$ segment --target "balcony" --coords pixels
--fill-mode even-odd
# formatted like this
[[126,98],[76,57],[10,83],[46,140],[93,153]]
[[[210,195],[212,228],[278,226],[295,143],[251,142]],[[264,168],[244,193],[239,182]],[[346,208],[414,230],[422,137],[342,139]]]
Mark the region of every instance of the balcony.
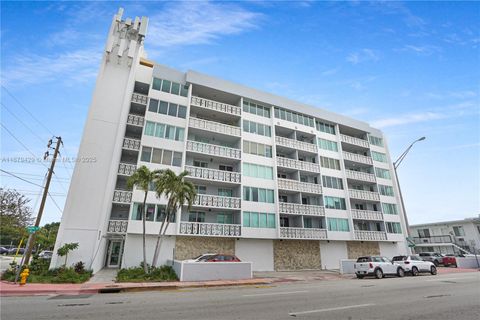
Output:
[[192,96],[191,99],[191,105],[208,109],[220,112],[234,115],[239,116],[241,116],[241,107],[227,104],[207,99],[194,96]]
[[373,241],[387,240],[387,236],[385,232],[381,231],[372,231],[354,230],[355,238],[356,240],[360,240]]
[[191,117],[189,121],[189,127],[208,131],[232,136],[241,137],[241,131],[240,127],[232,126],[217,122],[201,119]]
[[280,179],[279,177],[278,182],[278,189],[309,193],[320,194],[322,193],[322,189],[321,185],[317,184],[301,182],[299,181],[287,179]]
[[380,196],[378,192],[373,192],[361,190],[351,189],[349,189],[349,194],[350,198],[365,200],[370,201],[380,201]]
[[143,127],[145,120],[145,118],[144,117],[132,114],[129,114],[127,120],[127,124]]
[[127,232],[128,222],[127,220],[109,220],[107,231],[109,233],[125,233]]
[[140,150],[141,142],[140,140],[129,138],[124,138],[122,148],[130,150],[138,151]]
[[354,137],[342,134],[340,134],[341,138],[341,141],[349,144],[366,148],[369,148],[369,142],[366,140],[361,139]]
[[131,102],[138,103],[138,104],[147,105],[148,99],[149,98],[145,95],[137,93],[133,93],[132,95]]
[[240,160],[241,156],[241,150],[239,149],[232,148],[216,145],[188,140],[187,143],[186,150],[188,151],[216,156],[227,158]]
[[312,172],[319,173],[320,171],[320,167],[319,165],[314,163],[296,160],[282,157],[277,157],[277,166],[293,169]]
[[284,202],[280,202],[279,205],[279,211],[280,213],[289,214],[306,215],[313,216],[325,216],[325,207],[319,206],[314,206],[306,204],[292,203]]
[[375,183],[376,181],[375,175],[368,173],[351,170],[346,170],[346,176],[349,180],[350,179],[367,182],[371,182]]
[[371,157],[366,156],[358,154],[348,152],[344,151],[343,154],[344,160],[346,160],[359,163],[370,165],[373,165],[373,162]]
[[241,236],[241,225],[227,224],[206,223],[188,222],[180,222],[180,227],[179,234],[186,235],[209,236],[226,236],[237,237]]
[[455,243],[450,235],[439,235],[441,236],[421,237],[414,237],[413,240],[415,244],[435,244],[442,243],[442,244]]
[[353,220],[354,219],[367,220],[375,220],[379,221],[383,220],[383,215],[380,211],[362,210],[352,209],[351,211]]
[[301,150],[314,153],[318,153],[318,149],[316,145],[314,144],[304,142],[279,136],[276,136],[275,139],[276,144],[280,146]]
[[326,239],[327,237],[327,233],[325,229],[307,228],[296,228],[284,227],[280,227],[280,238],[291,239]]
[[136,165],[133,164],[121,163],[120,162],[118,170],[118,174],[127,176],[131,176],[136,170]]
[[122,203],[131,203],[132,199],[132,194],[134,194],[130,191],[120,190],[114,190],[113,202]]
[[235,183],[241,183],[241,174],[237,172],[232,172],[213,169],[197,167],[189,166],[185,166],[185,170],[189,173],[189,177],[204,179],[212,181],[224,182]]
[[197,194],[197,195],[192,206],[203,207],[223,208],[230,209],[240,209],[241,202],[241,198],[232,197],[228,197],[212,195],[201,194]]

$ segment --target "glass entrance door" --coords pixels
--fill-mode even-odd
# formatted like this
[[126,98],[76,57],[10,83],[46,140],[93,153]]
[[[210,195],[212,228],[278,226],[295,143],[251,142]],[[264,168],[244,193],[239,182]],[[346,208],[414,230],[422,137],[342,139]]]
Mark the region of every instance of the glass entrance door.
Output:
[[112,268],[118,268],[120,265],[123,244],[123,240],[109,240],[108,252],[107,263],[107,267]]

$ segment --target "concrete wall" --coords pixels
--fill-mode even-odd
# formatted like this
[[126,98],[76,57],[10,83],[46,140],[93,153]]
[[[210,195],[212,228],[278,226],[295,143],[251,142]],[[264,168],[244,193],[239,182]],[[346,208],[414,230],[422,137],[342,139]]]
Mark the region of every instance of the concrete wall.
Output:
[[379,243],[374,241],[370,242],[364,241],[366,242],[356,242],[348,241],[347,244],[348,259],[356,259],[360,256],[371,255],[380,255],[380,250]]
[[175,259],[178,260],[190,259],[205,253],[214,253],[235,254],[235,238],[204,237],[195,237],[177,236],[175,246]]
[[322,269],[340,269],[340,259],[346,259],[348,255],[346,242],[342,241],[331,241],[329,242],[325,241],[321,241],[320,245],[321,265]]
[[186,262],[175,260],[173,267],[180,281],[196,281],[219,280],[252,279],[252,264],[249,262]]
[[407,250],[404,244],[404,242],[398,242],[394,243],[388,242],[379,242],[380,253],[381,255],[389,258],[390,259],[394,256],[407,254]]
[[475,257],[468,257],[462,258],[460,257],[456,257],[457,265],[458,268],[480,268],[480,256],[477,256],[477,258]]
[[235,255],[242,261],[248,262],[252,262],[252,271],[273,271],[274,269],[273,240],[245,239],[240,239],[235,242]]
[[291,270],[314,269],[321,269],[320,245],[320,241],[308,240],[273,240],[274,256],[274,264],[275,270],[281,271],[282,270]]
[[[122,268],[126,268],[139,266],[143,259],[143,254],[142,235],[138,235],[128,234],[125,241],[123,258],[122,261]],[[166,236],[163,240],[157,266],[167,264],[167,260],[173,260],[175,245],[175,236]],[[147,264],[151,264],[153,258],[157,237],[147,235],[146,241],[147,255]]]

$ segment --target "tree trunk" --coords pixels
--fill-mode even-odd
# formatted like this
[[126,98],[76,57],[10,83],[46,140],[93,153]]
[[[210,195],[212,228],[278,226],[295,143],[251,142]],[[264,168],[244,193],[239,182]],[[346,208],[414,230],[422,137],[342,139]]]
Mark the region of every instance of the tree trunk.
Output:
[[146,210],[147,210],[146,206],[146,202],[148,191],[145,191],[145,194],[143,204],[142,224],[143,230],[142,234],[143,238],[142,240],[143,242],[143,265],[144,271],[147,275],[148,271],[146,254]]
[[[163,238],[168,228],[169,223],[170,211],[173,211],[169,208],[171,208],[171,202],[167,204],[166,212],[166,216],[159,231],[159,233],[157,237],[157,241],[155,249],[154,258],[153,256],[152,266],[156,266],[158,259]],[[166,221],[166,225],[165,228],[163,228],[163,227]]]

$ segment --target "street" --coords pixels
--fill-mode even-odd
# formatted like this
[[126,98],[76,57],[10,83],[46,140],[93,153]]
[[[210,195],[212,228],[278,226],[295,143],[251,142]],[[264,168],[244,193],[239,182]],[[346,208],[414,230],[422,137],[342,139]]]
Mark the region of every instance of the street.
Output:
[[301,319],[457,319],[477,319],[480,312],[480,272],[448,274],[434,276],[424,275],[417,277],[374,279],[354,279],[323,281],[279,283],[274,285],[193,289],[166,291],[68,296],[2,297],[1,312],[2,319],[109,319],[252,319],[271,320],[296,318]]

